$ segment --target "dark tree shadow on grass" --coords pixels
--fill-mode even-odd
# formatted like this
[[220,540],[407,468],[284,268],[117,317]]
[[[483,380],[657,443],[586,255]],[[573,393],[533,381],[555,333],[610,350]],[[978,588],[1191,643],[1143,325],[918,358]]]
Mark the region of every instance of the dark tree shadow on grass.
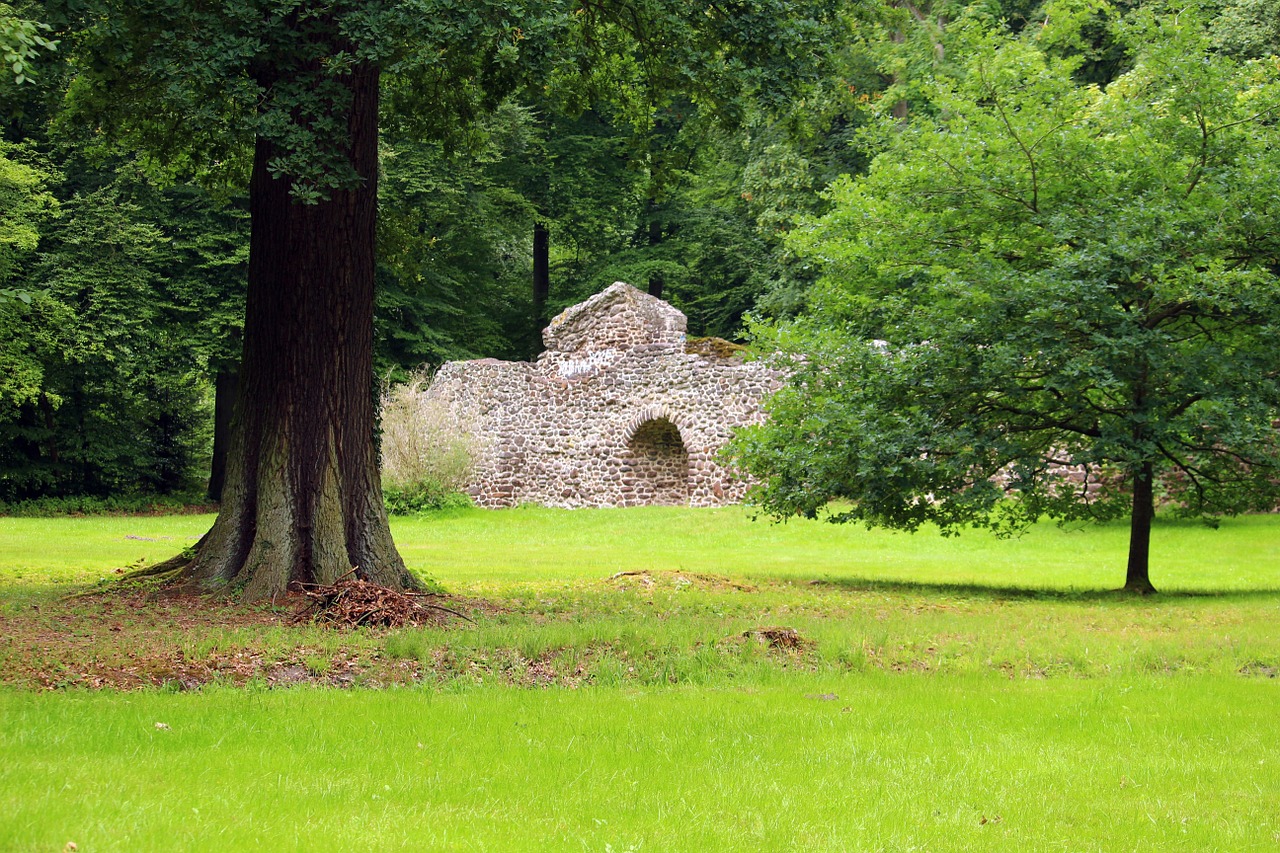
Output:
[[[994,584],[930,582],[843,577],[838,578],[826,577],[808,581],[810,585],[854,592],[886,592],[917,595],[921,597],[963,597],[996,600],[1031,600],[1070,603],[1082,602],[1123,603],[1139,602],[1155,605],[1186,600],[1248,601],[1280,598],[1280,587],[1266,587],[1250,589],[1230,589],[1162,590],[1152,595],[1141,595],[1119,589],[1056,589]],[[785,583],[796,579],[775,577],[767,580]]]

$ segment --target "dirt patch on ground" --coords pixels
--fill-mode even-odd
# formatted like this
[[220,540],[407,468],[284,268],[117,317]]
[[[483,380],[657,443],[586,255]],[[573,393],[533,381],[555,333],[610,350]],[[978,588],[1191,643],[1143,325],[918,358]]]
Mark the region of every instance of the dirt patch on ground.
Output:
[[747,347],[718,337],[694,337],[686,339],[685,353],[723,360],[731,360],[742,361],[747,353]]
[[293,594],[265,604],[241,605],[228,600],[172,591],[157,592],[135,587],[119,587],[72,596],[46,603],[31,605],[30,614],[44,618],[37,620],[61,627],[74,634],[102,629],[118,631],[129,625],[144,626],[154,632],[171,632],[176,629],[281,625],[303,600],[300,595]]
[[[343,621],[311,622],[307,615],[316,601],[299,591],[263,605],[247,605],[195,595],[119,588],[0,611],[0,683],[25,688],[195,689],[209,683],[279,687],[302,684],[344,687],[353,685],[376,686],[414,682],[423,676],[417,662],[390,659],[383,654],[385,629],[367,626],[374,620],[361,621],[358,630],[331,631]],[[436,595],[419,597],[414,606],[431,617],[430,626],[441,627],[481,617],[487,609],[484,602]],[[385,606],[388,597],[377,598]]]
[[1280,669],[1274,666],[1258,661],[1254,661],[1246,664],[1238,670],[1239,674],[1251,677],[1276,678],[1280,673]]
[[[157,687],[180,691],[198,689],[209,683],[242,686],[257,683],[265,687],[284,687],[301,684],[349,688],[358,682],[368,683],[372,663],[356,651],[343,650],[336,654],[324,654],[306,647],[297,647],[283,654],[277,650],[251,648],[208,652],[196,658],[188,658],[182,649],[143,648],[118,655],[110,654],[84,661],[69,660],[60,667],[35,669],[28,672],[27,685],[50,689],[78,688],[127,690]],[[415,673],[406,670],[401,678],[390,677],[380,665],[377,684],[413,681]]]
[[659,589],[676,590],[688,588],[721,592],[725,591],[756,592],[757,586],[718,575],[680,570],[651,571],[647,570],[617,572],[608,578],[608,582],[622,589],[632,588],[642,591],[650,591]]

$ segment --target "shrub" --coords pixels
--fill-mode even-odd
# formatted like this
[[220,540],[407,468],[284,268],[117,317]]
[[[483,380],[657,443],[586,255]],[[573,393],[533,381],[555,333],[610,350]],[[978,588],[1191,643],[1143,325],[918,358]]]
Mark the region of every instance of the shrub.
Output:
[[474,505],[469,495],[461,491],[440,489],[436,483],[423,482],[402,487],[384,485],[383,490],[384,503],[390,515],[412,515],[439,510],[470,507]]

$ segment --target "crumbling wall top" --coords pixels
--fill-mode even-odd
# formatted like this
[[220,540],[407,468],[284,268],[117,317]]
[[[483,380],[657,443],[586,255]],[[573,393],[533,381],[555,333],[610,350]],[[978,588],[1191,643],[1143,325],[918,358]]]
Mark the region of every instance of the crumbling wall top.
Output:
[[585,301],[567,309],[554,318],[543,332],[543,339],[548,353],[583,355],[605,350],[629,350],[642,346],[658,350],[682,351],[688,322],[684,314],[667,303],[622,282],[616,282],[606,289]]
[[624,506],[650,503],[714,506],[741,500],[747,484],[721,464],[716,455],[735,428],[763,421],[763,399],[781,385],[785,375],[762,361],[744,362],[734,344],[712,340],[695,341],[686,352],[686,318],[679,310],[625,283],[616,284],[560,314],[543,334],[548,349],[533,363],[486,360],[448,363],[438,371],[426,396],[477,441],[478,453],[468,491],[481,506],[508,506],[527,501],[556,506]]

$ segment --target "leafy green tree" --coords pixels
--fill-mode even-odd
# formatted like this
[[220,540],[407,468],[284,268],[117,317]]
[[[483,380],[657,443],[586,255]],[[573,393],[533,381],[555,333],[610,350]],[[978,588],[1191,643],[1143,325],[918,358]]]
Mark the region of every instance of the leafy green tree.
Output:
[[541,333],[553,312],[597,290],[603,280],[598,261],[628,246],[634,230],[642,173],[632,165],[630,130],[611,109],[608,99],[599,99],[587,108],[549,96],[533,97],[527,90],[519,96],[533,122],[527,143],[506,157],[498,172],[527,202],[532,225],[531,318],[524,355],[534,355],[542,350]]
[[520,358],[528,355],[525,346],[529,323],[528,234],[534,215],[533,206],[507,174],[508,164],[526,149],[534,132],[528,112],[508,102],[479,122],[470,145],[450,147],[438,141],[383,135],[381,163],[377,309],[377,366],[380,375],[396,375],[445,360],[484,357]]
[[[124,417],[131,427],[92,436],[109,443],[86,449],[85,460],[138,459],[132,475],[103,479],[68,476],[66,468],[45,487],[61,495],[107,481],[126,490],[188,488],[207,461],[204,395],[208,373],[216,390],[213,467],[209,492],[216,497],[229,417],[225,403],[236,376],[248,241],[246,211],[225,191],[216,199],[197,186],[174,181],[183,164],[163,164],[153,158],[144,159],[78,120],[82,111],[64,109],[84,94],[75,87],[82,78],[81,32],[69,25],[69,14],[86,8],[81,4],[22,2],[16,3],[22,16],[52,21],[67,38],[64,50],[36,54],[38,76],[31,68],[20,86],[0,77],[0,126],[6,139],[18,142],[23,164],[40,164],[48,174],[48,192],[64,202],[70,201],[77,217],[99,215],[76,200],[92,197],[122,205],[115,224],[150,228],[163,235],[155,249],[140,256],[136,274],[101,279],[103,290],[128,282],[143,288],[139,295],[153,323],[164,325],[167,339],[182,344],[165,356],[169,378],[149,372],[160,364],[128,358],[109,359],[109,368],[82,376],[76,398],[91,406],[115,398],[111,383],[149,387],[157,382],[182,393],[152,393],[148,398],[148,426]],[[67,293],[48,288],[50,274],[64,281],[79,263],[92,270],[100,261],[88,244],[63,241],[78,224],[43,215],[35,220],[44,252],[56,251],[66,268],[55,269],[28,251],[14,281],[31,293],[45,288],[46,304],[63,300]],[[35,417],[23,407],[0,414],[1,430],[27,422],[49,432],[40,442],[26,442],[7,470],[49,467],[48,452],[79,443],[77,404],[69,398],[48,407],[49,416]],[[78,358],[76,351],[36,347],[36,328],[20,326],[11,348],[38,360],[48,381],[60,386]],[[111,339],[144,352],[155,352],[156,333],[133,323]],[[204,175],[209,180],[244,170],[234,157]],[[155,453],[168,454],[171,465],[155,466]],[[96,320],[87,315],[82,324],[92,329]],[[60,399],[50,387],[44,401]],[[69,327],[82,321],[72,312]],[[161,450],[153,441],[167,445],[174,453]],[[69,329],[58,329],[65,343]],[[130,302],[128,293],[112,297]],[[133,368],[149,364],[141,374]]]
[[[612,206],[571,195],[579,209],[598,211],[594,233],[609,240],[571,238],[580,251],[557,271],[565,281],[560,304],[589,294],[603,282],[622,280],[646,286],[687,313],[692,334],[732,337],[740,333],[742,316],[767,294],[775,306],[782,288],[803,288],[809,281],[791,261],[782,239],[796,217],[825,209],[817,191],[839,173],[858,168],[859,155],[846,134],[855,88],[831,63],[829,50],[823,58],[824,74],[798,90],[796,101],[786,109],[739,99],[725,119],[714,104],[674,101],[662,107],[652,127],[631,128],[624,109],[610,116],[609,153],[589,160],[608,181],[596,183],[622,203]],[[633,177],[628,181],[608,172],[609,155]],[[832,29],[832,39],[838,45],[843,29]]]
[[[923,86],[930,107],[905,126],[890,118],[869,174],[831,187],[833,210],[798,233],[795,247],[824,266],[825,275],[811,316],[776,330],[777,340],[806,356],[794,380],[771,404],[771,423],[744,436],[735,447],[739,460],[762,480],[754,498],[776,515],[825,513],[831,498],[850,501],[831,510],[833,519],[913,530],[930,521],[946,532],[971,524],[1008,532],[1040,518],[1130,518],[1131,534],[1125,589],[1150,593],[1149,540],[1158,492],[1185,514],[1203,516],[1274,507],[1280,496],[1280,245],[1280,88],[1275,61],[1239,62],[1212,50],[1203,23],[1187,10],[1178,16],[1136,15],[1117,32],[1134,56],[1134,68],[1102,90],[1073,81],[1077,62],[1046,56],[1030,37],[1012,38],[964,25],[960,68]],[[1099,492],[1065,478],[1062,465],[1078,466]]]
[[178,327],[160,322],[163,309],[154,285],[167,242],[159,230],[138,216],[138,209],[110,187],[65,201],[58,227],[51,230],[38,263],[27,280],[37,284],[29,305],[12,306],[0,316],[4,337],[12,342],[8,360],[26,380],[0,404],[0,435],[6,438],[0,460],[0,496],[7,500],[45,494],[104,494],[124,492],[173,492],[183,485],[196,451],[190,422],[199,419],[199,391],[188,371],[176,369],[186,343],[175,339]]
[[[218,502],[225,482],[226,454],[234,405],[238,392],[247,263],[249,250],[248,217],[244,198],[217,198],[191,184],[172,185],[162,189],[149,184],[137,185],[135,195],[144,215],[164,232],[168,242],[152,288],[163,311],[163,322],[179,349],[169,361],[184,387],[211,384],[214,398],[211,454],[207,496]],[[168,416],[171,421],[190,422],[185,412],[175,411]],[[203,424],[192,422],[192,433],[202,433]]]
[[44,216],[27,218],[38,247],[21,255],[10,282],[26,296],[26,303],[0,309],[0,500],[48,496],[189,492],[208,460],[208,380],[227,360],[230,339],[242,318],[247,229],[238,227],[245,217],[190,185],[157,189],[130,158],[86,159],[83,140],[56,134],[42,146],[51,153],[39,158],[30,153],[35,143],[15,149],[24,162],[41,165]]
[[1229,0],[1221,8],[1213,26],[1214,41],[1216,46],[1238,57],[1257,58],[1280,53],[1280,0]]
[[39,242],[41,225],[56,209],[56,201],[46,188],[51,175],[28,157],[21,156],[21,149],[0,140],[0,302],[9,299],[19,299],[29,302],[31,297],[26,291],[6,287],[16,275],[20,261],[33,255]]

